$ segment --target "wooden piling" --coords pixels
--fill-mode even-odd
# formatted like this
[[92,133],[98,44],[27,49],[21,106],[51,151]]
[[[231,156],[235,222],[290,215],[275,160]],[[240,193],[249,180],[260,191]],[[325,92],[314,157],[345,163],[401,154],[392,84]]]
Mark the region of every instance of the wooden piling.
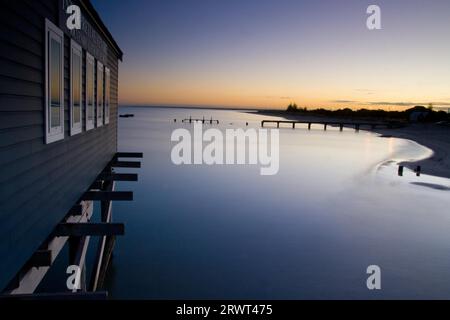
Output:
[[192,123],[192,122],[196,123],[200,122],[204,124],[209,122],[209,123],[213,124],[214,123],[219,124],[219,121],[217,120],[212,119],[208,120],[204,117],[200,119],[195,119],[191,117],[182,120],[182,123],[188,123],[186,122]]
[[418,178],[421,174],[421,166],[417,166],[416,171],[416,175]]
[[311,130],[311,123],[312,122],[308,123],[308,130]]
[[343,131],[343,124],[340,124],[340,131]]
[[403,165],[399,165],[398,170],[398,176],[403,176],[404,165],[403,167]]

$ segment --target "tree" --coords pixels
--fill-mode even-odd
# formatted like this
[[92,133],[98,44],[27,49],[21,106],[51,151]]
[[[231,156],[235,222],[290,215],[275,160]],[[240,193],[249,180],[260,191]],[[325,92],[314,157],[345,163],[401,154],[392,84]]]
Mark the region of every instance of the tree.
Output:
[[293,112],[298,111],[298,107],[296,103],[290,103],[287,108],[287,111]]

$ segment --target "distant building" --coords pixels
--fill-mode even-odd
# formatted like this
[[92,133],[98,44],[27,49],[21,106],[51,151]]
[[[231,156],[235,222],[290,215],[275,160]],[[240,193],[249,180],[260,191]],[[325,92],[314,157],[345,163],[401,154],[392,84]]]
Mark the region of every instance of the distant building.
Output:
[[429,111],[414,111],[409,114],[409,121],[412,122],[423,122],[429,114]]
[[[19,294],[33,293],[68,239],[70,263],[84,269],[84,254],[91,235],[100,236],[100,248],[91,282],[83,283],[81,291],[98,289],[99,278],[106,268],[114,240],[114,235],[122,233],[121,226],[111,224],[111,200],[122,200],[131,199],[132,194],[114,192],[114,180],[121,179],[136,180],[133,175],[124,176],[114,175],[112,168],[116,166],[128,166],[118,162],[117,145],[118,79],[118,61],[122,59],[122,52],[89,0],[21,0],[1,2],[0,43],[0,280],[0,292]],[[69,30],[66,25],[68,5],[79,5],[82,16],[81,30]],[[91,224],[87,225],[93,212],[93,201],[99,201],[102,225]]]

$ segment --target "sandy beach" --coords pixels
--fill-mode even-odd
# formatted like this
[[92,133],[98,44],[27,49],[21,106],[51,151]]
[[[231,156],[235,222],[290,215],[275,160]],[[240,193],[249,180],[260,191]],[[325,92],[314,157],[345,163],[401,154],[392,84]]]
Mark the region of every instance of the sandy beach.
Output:
[[433,124],[412,124],[406,127],[395,129],[375,129],[374,132],[399,138],[412,140],[433,150],[433,155],[426,159],[413,162],[407,162],[401,163],[413,170],[417,165],[421,165],[422,169],[422,173],[435,176],[450,178],[450,127]]
[[[435,176],[450,178],[450,126],[434,124],[410,124],[404,127],[392,129],[385,129],[377,128],[373,130],[365,129],[377,133],[381,135],[412,140],[434,151],[433,155],[429,158],[418,161],[410,162],[403,162],[402,164],[409,168],[414,170],[419,164],[422,168],[422,173]],[[282,117],[288,120],[325,120],[325,117],[312,115],[300,115],[292,114],[281,111],[264,110],[257,113],[272,116],[277,116]],[[326,117],[326,120],[333,121],[341,121],[346,119]],[[349,120],[350,123],[355,120]]]

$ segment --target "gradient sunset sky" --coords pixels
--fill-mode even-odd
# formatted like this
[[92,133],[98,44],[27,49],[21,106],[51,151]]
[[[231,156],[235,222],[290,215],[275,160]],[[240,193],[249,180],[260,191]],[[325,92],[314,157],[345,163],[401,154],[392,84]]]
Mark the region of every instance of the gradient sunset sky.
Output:
[[[139,1],[91,0],[125,54],[120,67],[120,105],[174,105],[284,108],[293,100],[300,106],[337,108],[337,107],[394,109],[429,103],[450,108],[450,0],[318,0],[312,1],[290,0],[181,0]],[[380,5],[382,14],[382,30],[369,31],[366,27],[366,9],[371,4]]]

